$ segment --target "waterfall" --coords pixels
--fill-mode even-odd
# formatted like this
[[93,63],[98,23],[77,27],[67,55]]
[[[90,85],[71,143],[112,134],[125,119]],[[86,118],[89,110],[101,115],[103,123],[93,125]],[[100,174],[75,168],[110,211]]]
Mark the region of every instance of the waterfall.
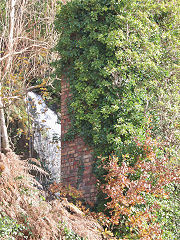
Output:
[[52,177],[55,181],[60,182],[61,162],[61,139],[60,141],[61,133],[61,125],[59,120],[57,114],[48,108],[41,96],[33,92],[28,92],[28,101],[29,111],[33,120],[33,147],[36,151],[41,161],[50,172]]

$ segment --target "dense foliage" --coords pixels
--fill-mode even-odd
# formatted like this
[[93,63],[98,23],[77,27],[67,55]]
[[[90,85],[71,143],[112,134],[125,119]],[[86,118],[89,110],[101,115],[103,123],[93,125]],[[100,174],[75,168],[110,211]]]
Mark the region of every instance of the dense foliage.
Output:
[[[0,152],[0,240],[19,240],[23,239],[34,240],[58,240],[62,239],[71,240],[81,240],[86,239],[86,234],[91,236],[91,239],[102,239],[94,236],[100,236],[99,228],[101,228],[95,219],[85,217],[83,213],[73,204],[67,201],[64,197],[67,190],[65,192],[59,191],[58,198],[54,196],[50,189],[46,192],[35,187],[41,185],[26,170],[30,170],[32,165],[19,159],[19,157],[12,152],[10,152],[5,155]],[[1,168],[3,164],[5,168]]]
[[173,145],[177,145],[177,140],[176,136],[178,132],[177,116],[178,112],[177,103],[178,90],[177,83],[178,45],[177,18],[176,14],[178,9],[177,1],[146,1],[126,0],[120,1],[112,0],[108,1],[100,0],[74,0],[61,7],[56,22],[56,28],[60,34],[60,38],[57,47],[62,59],[58,62],[59,69],[69,82],[72,95],[72,99],[69,103],[69,109],[72,119],[72,128],[67,137],[73,136],[77,133],[82,135],[87,143],[94,146],[96,152],[96,156],[100,154],[106,155],[114,151],[120,150],[121,152],[132,151],[131,140],[133,136],[144,136],[145,132],[144,126],[148,116],[152,115],[153,124],[152,125],[154,134],[161,135],[166,141],[168,146]]
[[[77,134],[81,135],[88,144],[93,147],[95,159],[95,172],[100,182],[101,188],[108,197],[107,207],[105,211],[109,217],[112,230],[114,225],[119,224],[118,234],[122,237],[129,234],[131,240],[133,236],[152,236],[155,231],[154,239],[162,236],[161,230],[157,228],[163,218],[166,238],[176,236],[176,223],[171,225],[168,219],[174,215],[165,206],[170,206],[171,202],[162,196],[167,179],[161,173],[167,163],[176,162],[178,152],[179,136],[178,111],[178,51],[179,46],[178,23],[178,1],[159,1],[151,0],[147,1],[127,0],[74,0],[60,6],[55,24],[60,36],[56,49],[60,53],[61,59],[56,63],[58,73],[66,78],[70,86],[71,99],[66,100],[71,118],[71,128],[64,139],[71,139]],[[156,157],[152,149],[150,160],[143,146],[151,149],[150,142],[147,143],[147,129],[151,129],[152,136],[163,142],[161,149],[166,157],[160,156],[156,151]],[[98,210],[103,209],[105,205],[101,198]],[[147,188],[151,189],[147,195],[143,195]],[[106,158],[113,153],[117,158]],[[136,139],[146,144],[137,144]],[[135,171],[135,180],[131,175]],[[156,211],[155,205],[161,207]],[[142,218],[146,223],[141,224]],[[97,158],[100,154],[104,158]],[[137,183],[139,188],[134,188]],[[157,189],[157,196],[154,195]]]
[[139,155],[138,160],[134,166],[128,164],[130,159],[128,154],[125,155],[120,167],[118,158],[114,156],[110,157],[108,164],[105,159],[101,159],[105,164],[102,166],[109,172],[105,175],[106,183],[99,186],[106,195],[108,200],[105,208],[109,210],[110,215],[101,216],[108,226],[113,229],[117,236],[121,237],[126,236],[127,239],[162,239],[162,235],[166,239],[178,239],[178,219],[179,213],[175,198],[172,200],[172,188],[175,188],[178,183],[178,172],[177,168],[170,165],[167,157],[162,150],[163,149],[158,140],[152,138],[149,130],[146,135],[146,141],[135,139],[136,144],[143,149],[143,154]]
[[23,237],[25,239],[29,238],[26,236],[24,236],[23,231],[25,230],[25,226],[24,226],[21,224],[19,224],[14,220],[5,215],[4,217],[2,213],[0,215],[0,237],[6,237],[7,240],[7,236],[9,240],[14,240],[19,237]]

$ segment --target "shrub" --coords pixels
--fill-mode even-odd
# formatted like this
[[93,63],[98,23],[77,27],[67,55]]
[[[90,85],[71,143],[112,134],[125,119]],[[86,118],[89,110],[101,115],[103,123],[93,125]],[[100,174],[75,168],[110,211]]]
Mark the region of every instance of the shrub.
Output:
[[[104,176],[106,183],[100,186],[103,192],[106,194],[108,201],[106,205],[106,209],[108,213],[106,217],[109,227],[113,229],[117,236],[123,237],[125,236],[129,239],[140,239],[162,239],[162,236],[167,236],[163,239],[169,239],[168,236],[173,236],[177,237],[177,226],[178,220],[177,218],[178,214],[172,214],[173,210],[170,210],[173,199],[170,185],[174,184],[178,184],[179,180],[178,175],[178,170],[169,164],[168,160],[157,141],[152,139],[151,135],[148,133],[146,140],[142,142],[136,139],[135,143],[143,149],[143,154],[138,157],[138,161],[132,165],[128,155],[125,155],[123,161],[120,166],[118,157],[113,156],[109,158],[109,162],[105,159],[101,160],[106,163],[102,166],[109,172]],[[171,220],[176,216],[174,222]],[[175,207],[177,211],[177,205]]]
[[[179,129],[178,124],[178,80],[177,75],[179,38],[177,29],[178,21],[178,1],[132,0],[74,0],[64,5],[60,5],[55,24],[60,36],[56,49],[62,57],[56,64],[57,72],[69,82],[71,97],[67,101],[71,122],[71,127],[64,140],[72,138],[77,134],[81,135],[84,139],[94,150],[96,175],[103,187],[101,188],[109,197],[106,211],[111,208],[111,224],[120,223],[119,235],[133,235],[154,234],[155,230],[161,235],[158,225],[160,221],[153,220],[158,213],[158,209],[154,212],[152,206],[159,206],[157,198],[163,203],[166,192],[163,187],[167,179],[162,170],[167,170],[166,166],[167,162],[175,161],[177,154]],[[147,136],[147,126],[152,128],[152,135],[163,139],[162,151],[153,152],[154,140]],[[121,176],[121,180],[113,198],[113,191],[106,186],[106,182],[112,178],[110,183],[116,185],[116,169]],[[132,205],[125,206],[122,210],[121,201],[130,201]],[[115,169],[111,169],[107,157],[113,153],[118,158],[110,157],[109,162]],[[140,184],[137,194],[135,190],[136,183]],[[123,176],[121,171],[127,171],[128,176]],[[126,199],[126,194],[130,194],[130,199]],[[157,173],[151,173],[155,167]],[[118,190],[122,194],[119,200]],[[141,223],[141,216],[146,223]],[[124,178],[126,185],[121,184]],[[135,194],[133,199],[131,191]],[[100,203],[104,204],[101,197]],[[165,158],[163,151],[167,153]],[[146,175],[152,181],[146,179]],[[147,167],[151,168],[149,173]],[[149,186],[151,191],[147,192]],[[148,122],[151,117],[151,124]],[[102,158],[97,159],[101,154]],[[157,191],[157,196],[153,195]],[[136,143],[135,138],[139,139]]]
[[23,231],[27,228],[21,224],[17,223],[17,221],[12,219],[4,214],[2,212],[0,215],[0,238],[5,239],[14,240],[18,238],[16,237],[23,237],[23,239],[27,239],[29,237],[24,236]]
[[126,0],[83,0],[73,0],[64,5],[60,5],[55,24],[60,36],[56,49],[60,53],[61,58],[56,64],[57,71],[59,75],[63,75],[70,84],[70,90],[72,98],[68,100],[69,110],[72,126],[65,138],[73,138],[77,133],[81,135],[88,144],[93,146],[95,151],[95,156],[101,155],[108,156],[113,151],[121,157],[127,151],[133,155],[137,152],[131,140],[133,136],[145,136],[145,130],[144,126],[149,115],[152,114],[153,128],[154,133],[162,136],[168,143],[168,147],[173,145],[178,146],[178,82],[177,77],[178,55],[178,47],[179,41],[177,29],[178,21],[177,17],[178,1],[160,1],[152,0],[148,1]]

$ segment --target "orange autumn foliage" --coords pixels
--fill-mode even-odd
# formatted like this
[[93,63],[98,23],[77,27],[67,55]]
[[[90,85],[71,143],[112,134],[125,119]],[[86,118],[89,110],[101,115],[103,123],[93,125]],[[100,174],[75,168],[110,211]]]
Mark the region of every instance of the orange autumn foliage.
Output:
[[[162,230],[160,224],[157,219],[157,212],[160,207],[157,200],[168,198],[169,194],[164,187],[173,182],[179,182],[178,173],[178,169],[173,168],[168,162],[167,158],[163,151],[161,151],[161,145],[155,140],[151,136],[150,132],[147,132],[146,139],[142,142],[136,139],[135,140],[136,144],[143,149],[143,153],[138,157],[137,161],[134,165],[130,164],[131,160],[129,156],[125,155],[122,164],[119,163],[119,159],[115,156],[110,157],[108,163],[106,159],[102,159],[104,163],[103,168],[109,172],[105,177],[106,183],[100,186],[101,189],[107,196],[108,201],[105,209],[109,211],[109,216],[101,215],[101,219],[112,229],[120,228],[122,225],[122,215],[124,220],[124,226],[129,230],[129,234],[132,238],[136,234],[138,235],[138,239],[162,239]],[[148,199],[153,198],[153,202],[148,205]]]

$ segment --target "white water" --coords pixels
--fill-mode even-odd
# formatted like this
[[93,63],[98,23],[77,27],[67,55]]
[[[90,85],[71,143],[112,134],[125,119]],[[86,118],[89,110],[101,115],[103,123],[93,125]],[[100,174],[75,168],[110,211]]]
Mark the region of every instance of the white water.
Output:
[[33,119],[33,123],[34,137],[33,146],[36,151],[38,154],[41,161],[42,162],[44,162],[45,166],[49,171],[51,173],[51,177],[58,182],[60,181],[61,163],[61,139],[60,141],[61,133],[61,126],[60,121],[57,116],[56,113],[49,109],[43,100],[41,96],[31,92],[28,93],[29,110],[31,115]]

